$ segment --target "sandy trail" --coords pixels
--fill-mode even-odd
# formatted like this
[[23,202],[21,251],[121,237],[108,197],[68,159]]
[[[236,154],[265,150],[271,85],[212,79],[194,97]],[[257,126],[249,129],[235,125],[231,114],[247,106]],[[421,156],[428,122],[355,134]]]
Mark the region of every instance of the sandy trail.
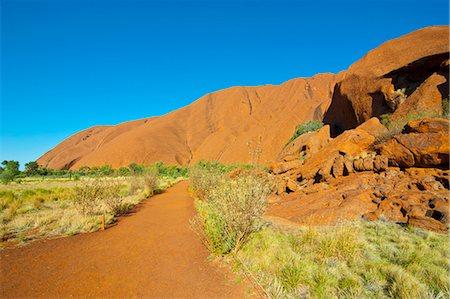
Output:
[[165,193],[155,196],[139,205],[134,213],[122,218],[119,225],[110,228],[103,232],[83,234],[72,237],[36,242],[21,248],[0,250],[0,294],[1,298],[34,297],[57,298],[78,297],[109,297],[134,298],[138,297],[167,298],[246,298],[244,287],[236,283],[230,273],[218,267],[207,260],[208,253],[198,238],[189,227],[189,220],[194,214],[193,200],[187,190],[188,182],[182,182],[169,189]]

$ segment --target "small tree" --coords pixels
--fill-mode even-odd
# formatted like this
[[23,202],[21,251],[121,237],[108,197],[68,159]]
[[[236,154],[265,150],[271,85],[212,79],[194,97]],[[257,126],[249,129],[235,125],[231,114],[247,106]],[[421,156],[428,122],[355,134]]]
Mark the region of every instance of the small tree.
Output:
[[0,175],[0,181],[3,183],[7,183],[13,181],[15,177],[16,177],[21,174],[20,173],[19,167],[20,165],[18,161],[10,160],[4,160],[1,165],[4,165],[4,169],[2,173]]
[[38,170],[39,166],[37,162],[33,161],[31,161],[25,164],[25,169],[27,176],[33,176],[37,174],[38,174]]
[[100,175],[105,176],[112,176],[114,173],[114,169],[109,165],[103,165],[105,166],[101,166],[98,171]]
[[134,163],[130,163],[128,167],[133,175],[139,175],[143,173],[144,171],[144,167],[145,166]]
[[129,169],[125,167],[121,167],[117,170],[117,174],[120,176],[128,176],[130,173],[130,169]]

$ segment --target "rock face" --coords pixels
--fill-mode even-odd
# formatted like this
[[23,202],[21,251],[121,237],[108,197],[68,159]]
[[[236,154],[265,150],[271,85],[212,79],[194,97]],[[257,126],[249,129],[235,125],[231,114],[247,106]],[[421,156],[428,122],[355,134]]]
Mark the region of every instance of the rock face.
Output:
[[202,159],[227,163],[258,163],[268,165],[275,160],[280,151],[289,139],[298,124],[314,119],[320,120],[325,110],[329,105],[335,82],[339,76],[331,74],[322,74],[306,79],[293,79],[278,86],[270,85],[254,87],[235,87],[208,94],[190,105],[163,116],[133,121],[113,126],[95,127],[73,135],[37,160],[39,164],[50,168],[63,169],[76,169],[85,165],[89,166],[109,164],[114,167],[125,166],[133,162],[141,164],[149,164],[160,161],[172,164],[186,165]]
[[332,134],[336,135],[345,130],[353,128],[372,117],[377,117],[387,113],[394,113],[393,118],[399,118],[411,112],[422,113],[426,110],[430,114],[442,112],[442,98],[448,98],[448,86],[449,32],[448,27],[440,26],[422,29],[385,43],[370,52],[346,71],[342,80],[336,84],[331,105],[325,114],[324,121],[332,126]]
[[[409,122],[401,133],[375,147],[374,143],[377,136],[387,134],[377,119],[371,119],[354,129],[346,131],[337,137],[329,141],[327,145],[304,161],[278,162],[278,167],[271,170],[278,182],[277,192],[279,200],[272,200],[269,215],[287,218],[292,221],[313,224],[330,224],[342,219],[352,220],[364,218],[373,220],[385,217],[392,221],[409,224],[423,228],[443,232],[449,228],[449,208],[448,204],[449,194],[449,119],[440,119],[423,119]],[[284,168],[280,165],[291,165]]]
[[396,136],[384,144],[380,146],[380,153],[389,157],[389,163],[394,166],[407,167],[448,167],[449,159],[449,128],[450,122],[446,119],[424,119],[420,121],[413,121],[408,123],[402,133]]
[[[320,143],[315,144],[315,138],[301,137],[280,153],[297,125],[312,120],[323,120],[330,125],[331,135],[354,128],[375,116],[393,112],[393,119],[415,110],[421,110],[425,107],[440,112],[443,94],[448,98],[448,25],[422,29],[385,43],[371,51],[347,70],[338,74],[323,74],[308,78],[293,79],[278,86],[235,87],[211,93],[201,98],[192,104],[163,116],[137,120],[113,126],[94,127],[73,135],[36,160],[42,166],[58,169],[76,169],[85,165],[89,166],[109,164],[115,167],[127,165],[132,162],[148,164],[158,161],[186,165],[202,159],[230,163],[257,163],[269,165],[278,158],[287,162],[299,153],[319,150],[328,142],[326,128],[321,134]],[[333,140],[332,147],[349,155],[370,143],[377,130],[382,129],[378,123],[375,127],[367,123],[368,128],[350,132],[339,140]],[[325,177],[337,156],[332,152],[328,152],[329,162],[324,172]],[[312,172],[304,176],[310,177],[317,167],[312,160],[309,164]],[[346,145],[342,142],[345,137],[355,141]],[[304,143],[307,147],[305,151],[297,147],[298,143]],[[335,173],[341,172],[336,165]],[[351,148],[343,148],[351,144]]]
[[305,224],[332,224],[342,220],[355,220],[363,218],[373,220],[384,218],[397,222],[410,224],[422,228],[443,232],[447,231],[449,222],[449,201],[448,178],[449,172],[437,169],[421,169],[411,168],[404,172],[397,168],[390,168],[381,173],[362,172],[330,180],[326,183],[314,184],[295,192],[288,194],[271,204],[268,215],[282,217],[295,222]]

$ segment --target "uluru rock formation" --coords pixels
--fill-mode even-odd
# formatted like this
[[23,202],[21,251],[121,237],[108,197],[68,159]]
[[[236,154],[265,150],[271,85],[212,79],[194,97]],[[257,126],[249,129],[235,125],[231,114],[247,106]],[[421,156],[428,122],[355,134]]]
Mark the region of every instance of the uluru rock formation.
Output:
[[[89,166],[109,164],[115,167],[127,165],[131,163],[148,164],[158,161],[187,165],[202,159],[230,163],[235,162],[269,164],[277,159],[298,124],[312,120],[323,120],[328,125],[333,137],[345,130],[354,128],[373,117],[378,117],[390,111],[394,117],[425,107],[440,112],[442,98],[448,98],[449,26],[437,26],[419,30],[385,43],[371,51],[347,70],[338,74],[322,74],[309,78],[293,79],[278,86],[270,85],[251,87],[235,87],[207,94],[190,105],[163,116],[137,120],[113,126],[101,126],[88,129],[71,136],[37,160],[40,165],[56,169],[76,169],[85,165]],[[370,133],[360,130],[348,138],[372,138]]]
[[298,124],[306,120],[314,119],[321,120],[327,108],[330,104],[334,85],[339,75],[321,74],[307,79],[294,79],[277,86],[270,85],[255,87],[235,87],[207,94],[190,105],[163,116],[133,121],[113,126],[94,127],[78,133],[70,137],[37,160],[39,164],[50,168],[63,169],[76,169],[84,165],[98,165],[109,164],[113,166],[125,166],[132,162],[146,164],[161,161],[171,164],[180,164],[185,165],[203,159],[230,163],[234,162],[251,163],[255,157],[254,153],[260,151],[260,163],[268,163],[274,160]]

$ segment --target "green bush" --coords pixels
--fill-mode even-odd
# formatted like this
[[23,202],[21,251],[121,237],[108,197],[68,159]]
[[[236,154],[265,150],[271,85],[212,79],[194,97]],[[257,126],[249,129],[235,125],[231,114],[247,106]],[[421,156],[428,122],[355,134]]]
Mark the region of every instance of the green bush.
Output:
[[145,195],[148,196],[153,196],[158,189],[159,187],[159,183],[157,173],[152,171],[148,171],[144,176],[144,179],[143,179]]
[[208,193],[212,191],[217,186],[217,182],[219,181],[222,174],[222,170],[218,168],[214,167],[205,167],[201,164],[197,164],[192,167],[189,170],[190,187],[195,193],[198,198],[204,199]]
[[215,187],[205,195],[205,200],[196,202],[198,215],[192,222],[194,229],[202,235],[205,243],[211,252],[218,255],[223,255],[233,252],[237,252],[248,239],[252,233],[258,230],[261,226],[260,216],[264,213],[267,203],[267,197],[270,191],[270,184],[266,181],[254,175],[246,175],[232,179],[225,177],[219,177],[215,183]]
[[297,126],[295,131],[292,136],[289,140],[286,145],[287,145],[301,135],[302,135],[309,132],[313,132],[319,129],[324,125],[322,121],[316,121],[310,121]]
[[120,167],[119,169],[118,167],[117,174],[119,176],[127,176],[131,173],[130,172],[129,168],[124,167]]
[[97,179],[89,180],[80,181],[74,189],[74,193],[72,198],[72,202],[74,206],[79,213],[83,215],[94,215],[99,213],[100,206],[103,199],[107,196],[108,189],[103,180]]

